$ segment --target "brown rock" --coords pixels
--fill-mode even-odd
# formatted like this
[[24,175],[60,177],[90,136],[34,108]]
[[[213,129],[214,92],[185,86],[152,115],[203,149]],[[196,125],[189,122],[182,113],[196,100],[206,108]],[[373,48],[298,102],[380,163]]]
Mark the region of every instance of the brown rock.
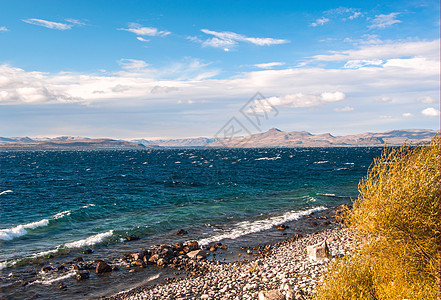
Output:
[[97,266],[96,267],[96,272],[97,274],[101,274],[106,272],[110,272],[112,271],[112,267],[106,263],[104,262],[98,262]]
[[156,264],[159,266],[165,266],[168,262],[165,258],[161,258],[157,260]]
[[289,226],[282,224],[280,226],[279,224],[276,228],[279,230],[285,230],[289,228]]
[[218,249],[217,248],[216,246],[212,246],[209,248],[210,252],[214,252]]
[[89,248],[90,249],[86,249],[81,252],[84,254],[89,254],[93,252],[93,250]]
[[73,259],[73,262],[78,262],[76,263],[81,262],[82,262],[85,260],[81,257],[77,257]]
[[45,273],[53,270],[54,269],[50,266],[44,266],[46,267],[42,267],[41,270],[41,271]]
[[129,235],[131,236],[126,236],[126,240],[129,241],[133,241],[141,239],[138,237],[140,236],[133,235]]
[[198,256],[203,256],[201,257],[206,258],[208,256],[209,252],[204,250],[196,250],[192,251],[188,253],[187,254],[188,257],[192,259],[194,259]]
[[196,250],[200,247],[199,246],[197,241],[190,241],[187,243],[187,247],[191,250],[190,251]]
[[156,264],[159,259],[159,255],[157,254],[155,254],[151,256],[148,261],[151,263],[152,263]]
[[219,248],[223,250],[227,250],[228,248],[228,246],[224,244],[219,247]]
[[178,251],[181,251],[183,249],[183,245],[182,242],[178,242],[174,244],[174,248]]
[[85,271],[83,271],[79,272],[76,276],[76,279],[80,281],[86,279],[88,279],[90,275],[89,272]]

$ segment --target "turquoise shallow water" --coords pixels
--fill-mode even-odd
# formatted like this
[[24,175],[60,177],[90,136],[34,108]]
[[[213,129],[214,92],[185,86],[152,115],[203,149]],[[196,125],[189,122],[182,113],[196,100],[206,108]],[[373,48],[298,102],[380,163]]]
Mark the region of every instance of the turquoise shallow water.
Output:
[[[143,248],[159,243],[168,243],[176,240],[176,231],[183,227],[190,233],[184,238],[197,240],[202,244],[226,240],[232,247],[247,235],[271,228],[275,225],[294,220],[307,213],[348,202],[357,196],[357,184],[366,173],[370,164],[381,152],[382,148],[342,148],[272,149],[158,149],[135,151],[30,151],[0,152],[0,195],[1,207],[0,230],[0,266],[3,270],[0,275],[4,278],[10,273],[39,261],[50,254],[60,258],[77,255],[83,248],[93,248],[97,257],[112,257],[130,249],[122,242],[127,235],[140,235]],[[25,289],[37,289],[37,283]]]

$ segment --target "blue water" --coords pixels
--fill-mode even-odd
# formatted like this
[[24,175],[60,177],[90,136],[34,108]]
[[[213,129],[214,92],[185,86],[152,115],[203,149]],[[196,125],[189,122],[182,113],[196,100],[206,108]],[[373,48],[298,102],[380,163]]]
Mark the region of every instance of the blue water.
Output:
[[51,254],[57,255],[84,248],[108,248],[121,243],[125,236],[135,234],[143,238],[163,237],[181,228],[189,229],[189,237],[205,242],[217,240],[227,237],[236,238],[251,231],[257,231],[307,210],[336,205],[357,197],[357,185],[374,158],[380,154],[381,148],[300,148],[296,149],[184,149],[113,151],[28,151],[0,152],[0,199],[1,203],[0,236],[0,261],[2,268],[40,256]]

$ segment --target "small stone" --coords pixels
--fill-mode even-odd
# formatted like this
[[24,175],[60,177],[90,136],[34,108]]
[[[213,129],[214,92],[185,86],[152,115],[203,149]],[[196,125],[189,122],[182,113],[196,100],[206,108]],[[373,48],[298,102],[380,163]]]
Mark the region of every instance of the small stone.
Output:
[[41,271],[45,273],[53,270],[54,269],[50,266],[44,266],[46,267],[42,267],[41,270]]
[[268,291],[261,291],[258,296],[259,298],[259,300],[285,300],[285,297],[280,291],[276,290],[270,290]]
[[79,281],[83,280],[88,279],[90,275],[89,272],[85,271],[83,271],[79,272],[76,276],[76,279]]
[[77,262],[76,263],[80,262],[84,262],[84,259],[81,257],[77,257],[73,259],[73,262]]
[[131,236],[126,236],[126,240],[128,241],[132,241],[139,240],[140,238],[139,236],[133,235],[129,235]]
[[90,249],[86,249],[81,252],[84,254],[90,254],[94,251],[93,250],[89,248]]
[[112,271],[112,267],[106,263],[104,262],[98,262],[97,266],[96,267],[96,273],[99,274],[107,272],[111,272]]

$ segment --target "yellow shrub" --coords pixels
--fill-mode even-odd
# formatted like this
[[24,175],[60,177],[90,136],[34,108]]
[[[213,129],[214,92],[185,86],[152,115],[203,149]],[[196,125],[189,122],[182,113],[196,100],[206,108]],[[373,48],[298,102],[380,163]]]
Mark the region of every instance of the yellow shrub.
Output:
[[[440,198],[441,194],[441,175],[440,136],[434,136],[429,146],[416,146],[404,145],[400,148],[386,148],[381,156],[375,160],[366,177],[359,184],[359,198],[353,202],[353,210],[346,212],[345,219],[349,227],[354,229],[359,245],[352,255],[330,265],[323,285],[318,289],[317,299],[366,299],[366,291],[371,293],[379,299],[438,299],[440,286],[441,216]],[[345,291],[344,297],[341,291]]]

